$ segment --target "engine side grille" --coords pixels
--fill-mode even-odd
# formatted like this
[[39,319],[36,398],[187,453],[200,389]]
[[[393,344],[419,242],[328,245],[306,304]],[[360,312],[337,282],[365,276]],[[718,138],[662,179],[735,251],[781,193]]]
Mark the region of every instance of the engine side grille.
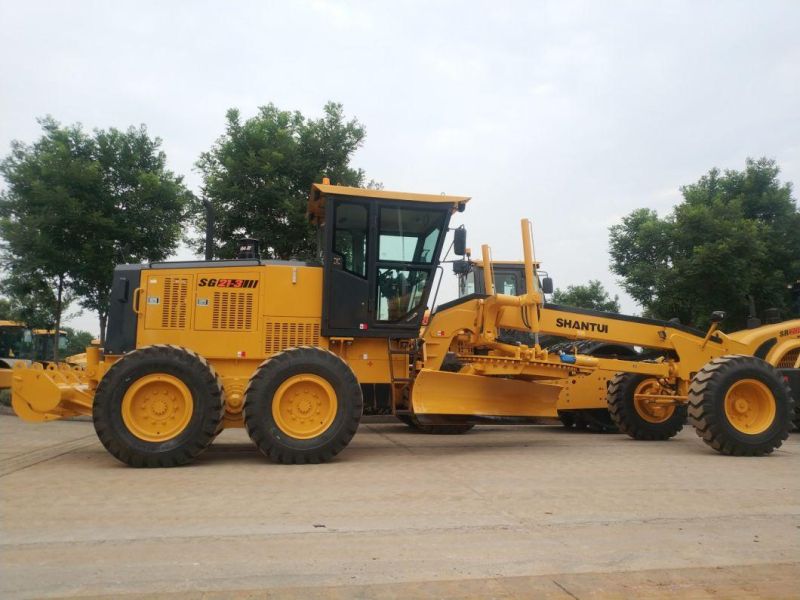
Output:
[[182,278],[166,277],[164,281],[163,305],[162,309],[161,322],[162,328],[179,329],[186,327],[187,305],[188,279]]
[[265,354],[271,355],[291,347],[308,346],[319,346],[320,340],[320,321],[298,321],[269,321],[265,323]]
[[800,356],[800,348],[796,348],[786,353],[781,359],[778,363],[777,368],[794,368],[796,362]]
[[213,300],[212,329],[233,330],[248,330],[252,328],[254,293],[214,291]]

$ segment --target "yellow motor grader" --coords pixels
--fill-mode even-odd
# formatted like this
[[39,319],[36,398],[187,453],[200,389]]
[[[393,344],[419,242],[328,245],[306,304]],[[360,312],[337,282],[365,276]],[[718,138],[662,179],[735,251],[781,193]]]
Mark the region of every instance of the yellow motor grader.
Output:
[[59,331],[57,336],[55,330],[31,329],[18,321],[0,320],[0,390],[11,388],[11,370],[15,364],[20,363],[29,364],[33,361],[44,363],[52,358],[55,343],[63,350],[68,344],[66,331]]
[[[461,425],[500,417],[510,421],[556,416],[560,388],[551,382],[590,375],[599,368],[623,373],[613,387],[616,395],[681,411],[688,403],[690,418],[707,443],[724,454],[757,455],[773,452],[787,436],[793,404],[785,384],[768,362],[743,354],[746,346],[712,329],[701,341],[677,327],[657,322],[580,319],[574,328],[574,315],[545,308],[535,271],[529,222],[522,224],[526,287],[519,295],[495,293],[489,268],[484,291],[439,306],[423,329],[421,325],[441,259],[451,217],[465,209],[468,197],[401,193],[335,186],[325,182],[313,185],[308,204],[308,217],[320,230],[320,262],[262,261],[253,242],[244,243],[239,260],[156,263],[118,266],[114,272],[106,347],[87,348],[85,369],[20,367],[13,370],[12,405],[22,419],[43,421],[90,413],[99,439],[112,455],[131,466],[173,466],[190,462],[203,451],[223,428],[244,426],[257,447],[274,462],[315,463],[329,460],[347,445],[357,429],[365,403],[388,405],[388,412],[423,425]],[[628,361],[546,351],[538,342],[540,331],[564,329],[627,339],[670,351],[661,362]],[[496,333],[503,328],[532,332],[533,345],[504,343]],[[800,341],[800,321],[787,330],[779,342]],[[454,352],[461,366],[458,372],[443,369],[445,357]],[[454,235],[455,254],[465,254],[463,228]],[[490,265],[488,247],[483,248],[484,264]]]
[[[608,388],[618,372],[596,369],[591,375],[557,382],[561,389],[558,405],[558,416],[565,427],[583,429],[600,433],[616,431],[618,427],[640,439],[664,439],[667,434],[680,429],[686,416],[685,410],[670,411],[663,405],[641,401],[633,406],[641,418],[636,428],[631,429],[626,422],[617,423],[614,417],[621,413],[609,404]],[[792,322],[774,322],[763,325],[755,315],[755,308],[751,303],[748,329],[727,334],[733,339],[747,347],[746,354],[761,358],[777,369],[790,386],[796,407],[800,394],[800,343],[781,333],[792,327]],[[578,330],[565,332],[563,328],[559,331],[542,331],[543,343],[550,352],[567,352],[607,358],[623,358],[627,360],[664,360],[665,349],[640,347],[639,341],[629,339],[622,343],[615,339]],[[515,295],[525,287],[524,261],[492,261],[494,288]],[[461,298],[484,288],[484,267],[481,260],[470,260],[468,250],[466,260],[455,263],[454,270],[458,277],[458,293]],[[573,324],[580,321],[581,316],[594,316],[614,321],[636,319],[615,314],[545,303],[544,307],[570,313]],[[510,343],[532,344],[532,333],[505,329],[499,334]],[[699,343],[704,337],[706,332],[690,327],[681,327],[684,333],[694,336]],[[546,294],[552,293],[552,280],[547,276],[540,278]],[[454,355],[449,360],[460,367]],[[672,422],[672,427],[664,428],[666,421]],[[612,400],[621,401],[616,396]]]

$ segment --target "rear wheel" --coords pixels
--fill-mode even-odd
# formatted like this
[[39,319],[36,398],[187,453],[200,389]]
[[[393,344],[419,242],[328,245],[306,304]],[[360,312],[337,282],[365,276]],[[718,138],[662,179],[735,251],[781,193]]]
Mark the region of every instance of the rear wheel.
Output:
[[647,375],[631,373],[619,373],[612,378],[609,385],[607,398],[610,415],[620,431],[637,440],[664,440],[674,437],[682,428],[686,419],[686,406],[681,404],[670,405],[656,404],[636,399],[635,394],[660,393],[662,389],[657,379]]
[[93,401],[93,423],[99,439],[110,453],[124,463],[137,467],[172,467],[192,462],[213,440],[221,425],[223,410],[222,388],[212,367],[201,357],[189,350],[175,346],[158,345],[138,349],[126,355],[114,364],[100,381]]
[[689,393],[689,422],[694,426],[697,433],[708,445],[724,454],[738,456],[759,456],[773,452],[788,436],[794,414],[794,403],[788,386],[781,376],[768,363],[755,357],[732,355],[714,359],[705,365],[693,378]]
[[288,464],[320,463],[330,460],[348,444],[356,432],[362,415],[363,405],[362,390],[350,367],[335,354],[318,348],[303,347],[293,349],[277,354],[262,364],[251,378],[245,394],[244,411],[245,426],[251,438],[262,452],[273,461]]
[[794,403],[795,409],[793,421],[795,431],[800,431],[800,368],[782,368],[777,370],[779,374],[789,386],[791,395]]

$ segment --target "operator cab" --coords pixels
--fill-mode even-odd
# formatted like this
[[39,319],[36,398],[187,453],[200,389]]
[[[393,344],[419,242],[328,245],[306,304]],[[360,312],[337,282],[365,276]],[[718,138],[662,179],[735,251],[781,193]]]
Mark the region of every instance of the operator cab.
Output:
[[[524,263],[515,261],[500,261],[492,263],[494,287],[497,293],[509,295],[520,295],[525,293],[526,286],[525,282]],[[484,276],[483,265],[481,261],[468,263],[470,268],[461,268],[460,272],[456,271],[458,278],[458,291],[459,297],[464,297],[472,294],[484,292]],[[550,294],[554,291],[552,281],[548,275],[539,269],[539,263],[535,263],[536,275],[533,288],[541,293]],[[540,280],[539,275],[545,275]]]
[[452,214],[463,211],[469,197],[401,193],[321,184],[314,184],[309,202],[309,218],[321,228],[321,242],[324,271],[322,334],[329,337],[415,337],[421,325]]

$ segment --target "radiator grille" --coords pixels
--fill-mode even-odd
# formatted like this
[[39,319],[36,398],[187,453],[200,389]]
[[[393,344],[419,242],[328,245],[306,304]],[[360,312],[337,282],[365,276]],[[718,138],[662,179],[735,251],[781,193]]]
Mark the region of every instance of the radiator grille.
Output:
[[320,323],[311,321],[303,322],[294,321],[280,322],[272,322],[265,323],[265,354],[270,355],[292,347],[307,346],[319,346],[320,336]]
[[188,280],[184,278],[180,278],[166,277],[164,281],[164,296],[161,319],[161,324],[162,328],[186,328],[187,303]]
[[778,363],[777,368],[794,368],[796,362],[800,356],[800,348],[797,348],[790,351],[782,357],[782,358]]
[[252,293],[215,291],[213,298],[212,329],[233,330],[249,330],[252,326],[254,294]]

